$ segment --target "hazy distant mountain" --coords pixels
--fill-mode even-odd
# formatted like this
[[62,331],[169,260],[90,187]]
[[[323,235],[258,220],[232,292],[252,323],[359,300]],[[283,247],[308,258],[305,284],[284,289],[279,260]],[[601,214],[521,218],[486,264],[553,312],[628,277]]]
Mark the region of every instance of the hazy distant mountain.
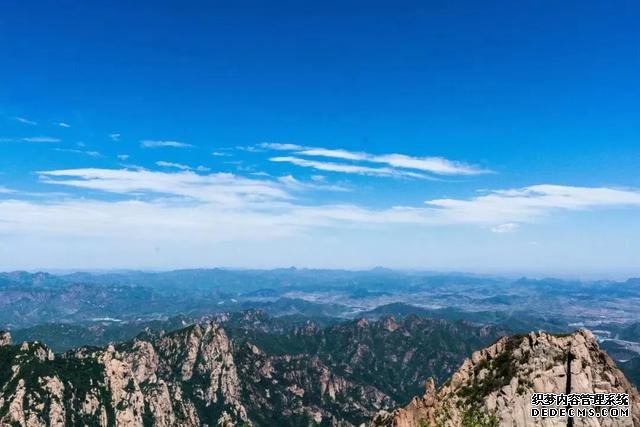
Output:
[[[391,315],[400,323],[410,315],[453,322],[464,321],[476,326],[489,326],[513,333],[541,330],[564,334],[581,327],[592,329],[604,347],[625,371],[631,369],[632,363],[621,363],[640,355],[640,315],[637,308],[640,303],[640,289],[637,278],[624,281],[595,281],[486,277],[474,275],[395,271],[381,268],[365,271],[289,269],[270,270],[197,269],[162,272],[123,271],[119,272],[58,274],[17,272],[0,273],[0,329],[10,329],[18,340],[42,341],[56,351],[63,351],[83,345],[105,346],[109,343],[129,340],[145,330],[166,332],[197,322],[218,319],[218,315],[257,309],[272,317],[267,323],[275,325],[274,316],[286,326],[277,334],[245,328],[243,333],[251,337],[265,351],[311,351],[300,337],[290,338],[293,329],[311,320],[319,329],[361,317],[376,320]],[[227,332],[235,338],[239,330],[226,323]],[[404,384],[419,384],[418,378]],[[630,378],[636,378],[630,370]]]

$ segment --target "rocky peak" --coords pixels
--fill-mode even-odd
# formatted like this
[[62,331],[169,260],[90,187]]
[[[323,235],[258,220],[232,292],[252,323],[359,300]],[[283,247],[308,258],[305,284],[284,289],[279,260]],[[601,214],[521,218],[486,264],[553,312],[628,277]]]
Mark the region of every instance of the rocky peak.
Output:
[[594,337],[589,331],[581,330],[569,335],[559,336],[541,332],[500,339],[491,346],[473,353],[440,389],[435,388],[433,381],[427,381],[425,396],[415,398],[405,407],[389,413],[382,411],[372,420],[372,425],[383,425],[399,427],[415,427],[426,425],[458,426],[462,425],[565,426],[569,424],[567,418],[549,418],[542,420],[530,416],[532,393],[628,393],[631,401],[630,418],[596,418],[572,420],[574,426],[625,426],[640,425],[640,395],[617,368],[614,363],[599,347]]
[[396,330],[400,327],[393,316],[387,316],[383,321],[383,328],[389,332],[392,332]]
[[11,344],[11,336],[9,332],[7,331],[0,331],[0,347],[7,346]]

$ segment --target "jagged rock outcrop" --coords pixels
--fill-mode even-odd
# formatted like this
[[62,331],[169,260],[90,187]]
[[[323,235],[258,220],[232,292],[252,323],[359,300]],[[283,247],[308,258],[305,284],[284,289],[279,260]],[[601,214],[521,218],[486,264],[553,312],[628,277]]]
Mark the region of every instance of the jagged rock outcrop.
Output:
[[[594,426],[640,426],[640,395],[617,368],[612,360],[601,350],[592,334],[584,329],[569,335],[556,336],[542,332],[500,339],[488,348],[473,353],[440,389],[436,389],[433,380],[428,379],[424,396],[415,398],[405,407],[391,412],[381,411],[371,422],[371,426],[417,427],[432,426]],[[566,417],[548,418],[531,417],[531,394],[535,393],[627,393],[630,397],[630,417],[574,418],[570,421]]]
[[84,347],[57,356],[40,343],[7,344],[0,348],[0,425],[41,426],[85,425],[108,426],[188,426],[283,425],[355,425],[371,417],[377,410],[394,407],[396,402],[374,387],[354,382],[336,374],[316,357],[305,355],[268,355],[251,343],[234,343],[217,323],[209,322],[158,336],[150,340],[136,340],[103,348]]
[[11,344],[11,336],[9,332],[5,331],[0,331],[0,347],[6,346]]

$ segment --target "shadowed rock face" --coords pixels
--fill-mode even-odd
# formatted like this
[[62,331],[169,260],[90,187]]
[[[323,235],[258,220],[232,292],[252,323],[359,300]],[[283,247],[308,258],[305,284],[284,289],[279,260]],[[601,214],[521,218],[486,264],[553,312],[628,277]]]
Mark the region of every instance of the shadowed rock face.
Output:
[[[428,425],[449,426],[496,426],[500,425],[511,426],[640,426],[640,397],[637,391],[617,368],[612,360],[601,350],[592,334],[584,329],[567,336],[556,336],[545,333],[530,333],[526,335],[500,339],[490,347],[473,353],[442,388],[437,389],[431,379],[427,380],[425,396],[414,398],[409,405],[391,412],[380,411],[371,423],[372,426],[419,427]],[[629,418],[546,418],[532,418],[530,398],[533,392],[550,393],[629,393],[631,402]]]

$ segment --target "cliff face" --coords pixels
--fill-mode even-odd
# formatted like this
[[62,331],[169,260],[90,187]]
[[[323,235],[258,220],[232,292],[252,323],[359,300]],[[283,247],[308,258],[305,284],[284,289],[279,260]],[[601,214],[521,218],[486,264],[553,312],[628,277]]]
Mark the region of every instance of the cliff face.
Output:
[[334,373],[317,358],[304,355],[268,356],[256,346],[248,343],[234,344],[217,323],[206,323],[163,335],[149,341],[139,340],[105,348],[82,348],[58,356],[39,343],[10,344],[8,334],[1,335],[0,360],[0,425],[40,426],[49,425],[143,426],[260,425],[305,425],[319,423],[326,425],[353,425],[368,419],[378,410],[393,407],[395,402],[374,387],[350,381]]
[[[427,381],[425,395],[420,398],[414,398],[408,406],[389,413],[382,411],[374,418],[371,424],[377,426],[411,427],[436,426],[568,426],[640,426],[640,397],[637,391],[617,368],[612,360],[601,350],[590,332],[582,330],[567,336],[556,336],[545,333],[531,333],[527,335],[500,339],[488,348],[473,353],[444,386],[437,390],[431,378]],[[531,395],[536,393],[629,393],[631,417],[573,418],[531,418]]]

